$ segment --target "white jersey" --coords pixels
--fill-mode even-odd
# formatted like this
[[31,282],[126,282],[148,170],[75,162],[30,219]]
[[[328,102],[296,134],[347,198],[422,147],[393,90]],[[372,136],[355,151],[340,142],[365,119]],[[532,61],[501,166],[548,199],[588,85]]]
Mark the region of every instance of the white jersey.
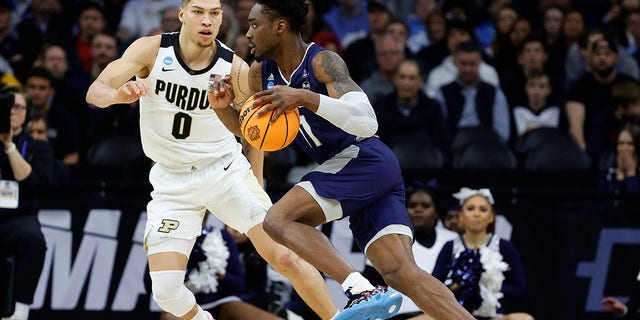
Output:
[[234,52],[216,39],[217,51],[209,66],[201,70],[191,70],[181,59],[178,53],[178,44],[179,32],[162,34],[161,44],[153,66],[145,79],[150,91],[147,95],[140,98],[140,125],[142,145],[145,154],[155,162],[170,167],[186,167],[207,159],[218,158],[235,152],[241,148],[234,135],[228,130],[210,107],[207,96],[209,81],[231,73]]

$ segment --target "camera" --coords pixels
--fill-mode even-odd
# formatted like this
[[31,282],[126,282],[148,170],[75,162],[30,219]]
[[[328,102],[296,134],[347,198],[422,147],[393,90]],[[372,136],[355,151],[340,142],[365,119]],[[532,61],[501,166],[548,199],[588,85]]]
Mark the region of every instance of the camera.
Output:
[[0,133],[9,133],[11,128],[11,124],[10,119],[11,113],[15,100],[14,94],[9,93],[2,93],[0,96]]

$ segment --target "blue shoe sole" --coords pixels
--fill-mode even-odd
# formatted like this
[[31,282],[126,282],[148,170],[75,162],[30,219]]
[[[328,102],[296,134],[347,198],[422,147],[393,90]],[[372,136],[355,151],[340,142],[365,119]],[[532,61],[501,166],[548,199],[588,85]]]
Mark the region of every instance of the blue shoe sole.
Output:
[[363,301],[344,310],[335,316],[333,320],[364,320],[387,319],[397,314],[402,303],[402,295],[394,290],[388,290],[387,292],[381,295],[379,294],[375,295],[371,300]]

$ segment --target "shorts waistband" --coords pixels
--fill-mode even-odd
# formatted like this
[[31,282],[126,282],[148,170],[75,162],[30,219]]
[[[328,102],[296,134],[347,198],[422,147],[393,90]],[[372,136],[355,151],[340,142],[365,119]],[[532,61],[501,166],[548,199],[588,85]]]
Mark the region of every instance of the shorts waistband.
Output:
[[201,171],[203,169],[213,166],[221,166],[226,164],[233,159],[234,155],[233,153],[229,153],[221,157],[213,158],[206,158],[195,162],[190,164],[184,164],[170,165],[157,163],[156,165],[161,165],[162,169],[168,172],[175,173],[185,173]]

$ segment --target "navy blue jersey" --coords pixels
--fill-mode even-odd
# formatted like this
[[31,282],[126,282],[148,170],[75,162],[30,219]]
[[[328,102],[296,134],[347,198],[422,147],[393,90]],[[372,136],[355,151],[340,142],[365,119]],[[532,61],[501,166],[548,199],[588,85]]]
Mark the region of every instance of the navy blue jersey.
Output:
[[[295,139],[297,144],[313,159],[320,164],[329,159],[344,149],[358,140],[356,136],[349,134],[313,112],[306,108],[300,106],[300,129]],[[276,85],[287,85],[294,88],[300,88],[307,89],[320,94],[327,95],[327,87],[317,79],[314,72],[312,64],[313,58],[320,52],[326,49],[314,43],[310,43],[301,64],[292,73],[290,82],[285,79],[275,61],[271,60],[264,60],[262,63],[262,89],[268,89]]]

